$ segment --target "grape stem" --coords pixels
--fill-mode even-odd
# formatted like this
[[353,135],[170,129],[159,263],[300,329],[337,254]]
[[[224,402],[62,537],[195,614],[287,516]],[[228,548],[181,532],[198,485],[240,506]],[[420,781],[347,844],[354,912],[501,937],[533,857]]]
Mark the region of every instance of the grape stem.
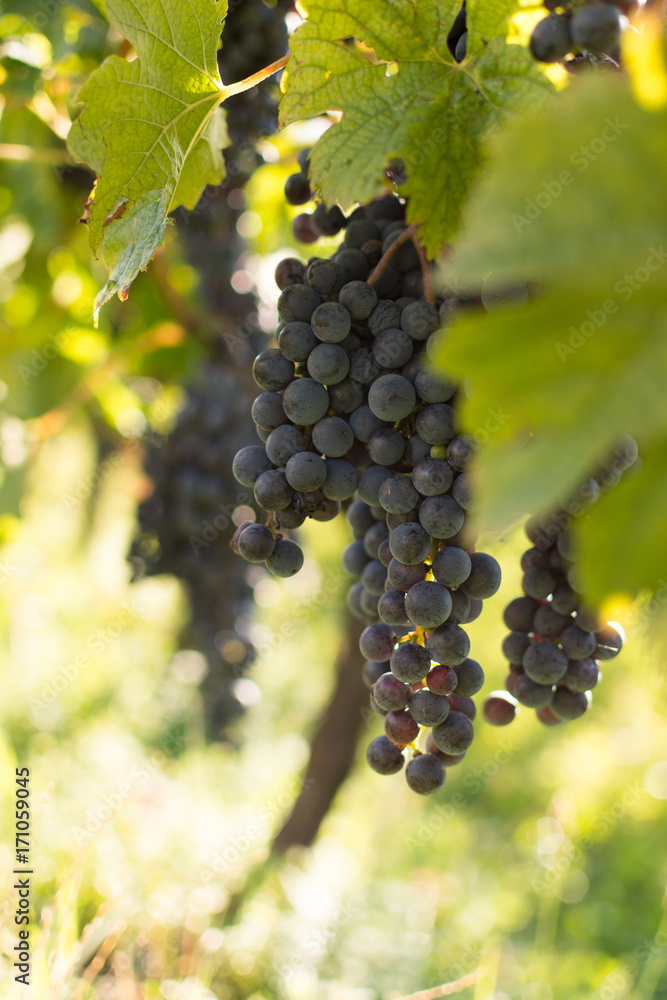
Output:
[[386,251],[367,280],[367,284],[373,286],[386,271],[396,251],[408,240],[412,240],[419,258],[423,279],[425,300],[435,306],[435,297],[430,263],[423,247],[418,238],[418,226],[414,224],[403,230]]
[[417,230],[417,225],[412,225],[404,229],[383,255],[373,271],[367,279],[367,284],[373,286],[386,271],[396,251],[405,243],[413,237]]

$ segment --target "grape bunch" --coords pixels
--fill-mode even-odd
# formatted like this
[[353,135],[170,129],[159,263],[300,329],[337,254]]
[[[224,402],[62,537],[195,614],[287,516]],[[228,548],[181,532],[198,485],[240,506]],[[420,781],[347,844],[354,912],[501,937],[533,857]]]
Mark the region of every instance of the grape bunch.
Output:
[[530,518],[526,525],[526,533],[533,546],[522,555],[523,596],[514,599],[505,610],[504,621],[510,631],[503,641],[502,651],[510,666],[506,684],[508,694],[496,691],[487,698],[483,711],[488,722],[497,725],[508,725],[515,716],[517,704],[535,709],[539,721],[550,726],[581,717],[590,708],[592,691],[600,680],[600,664],[615,657],[622,649],[624,638],[621,626],[601,620],[600,612],[585,602],[578,586],[577,545],[572,512],[582,515],[605,492],[613,488],[637,457],[637,446],[632,438],[626,436],[603,467],[583,485],[565,508],[543,518]]
[[548,63],[560,62],[570,53],[575,52],[584,57],[605,57],[617,63],[619,59],[619,47],[621,28],[621,13],[631,5],[600,0],[595,0],[573,9],[569,3],[561,3],[556,0],[544,0],[544,5],[550,12],[546,17],[539,21],[533,30],[530,39],[530,52],[537,61]]
[[234,530],[232,519],[235,507],[252,502],[252,495],[241,496],[228,470],[233,451],[248,441],[250,432],[245,417],[246,392],[225,362],[211,358],[201,366],[196,381],[188,387],[186,404],[167,438],[153,437],[146,442],[145,469],[152,482],[152,494],[139,505],[137,530],[130,554],[137,575],[174,574],[186,584],[190,599],[190,617],[180,637],[181,648],[200,650],[206,657],[209,670],[202,683],[208,738],[219,739],[227,723],[244,709],[236,694],[237,683],[255,657],[252,645],[237,631],[236,622],[241,616],[249,614],[252,606],[252,590],[229,551],[228,542]]
[[[240,484],[253,489],[257,504],[269,513],[265,524],[245,523],[232,544],[247,561],[261,563],[276,576],[292,576],[304,563],[301,548],[288,534],[308,517],[325,522],[337,516],[344,502],[355,539],[342,554],[345,568],[355,580],[347,598],[354,614],[371,622],[360,638],[373,709],[385,717],[385,735],[373,741],[367,755],[371,767],[382,774],[394,773],[403,765],[405,747],[412,747],[413,757],[405,770],[409,787],[426,795],[444,784],[446,767],[462,759],[472,739],[473,698],[484,682],[482,667],[468,656],[471,647],[463,625],[478,618],[483,600],[497,592],[502,574],[495,559],[474,549],[475,537],[466,521],[474,506],[468,467],[475,441],[460,432],[456,405],[459,393],[456,383],[435,375],[429,364],[436,330],[451,319],[459,303],[453,299],[426,301],[420,254],[406,232],[405,203],[389,194],[343,218],[345,238],[333,258],[286,259],[277,266],[279,324],[275,346],[260,352],[252,370],[262,392],[253,403],[253,416],[262,445],[247,446],[234,457],[234,473]],[[433,728],[423,754],[414,745],[422,727]]]

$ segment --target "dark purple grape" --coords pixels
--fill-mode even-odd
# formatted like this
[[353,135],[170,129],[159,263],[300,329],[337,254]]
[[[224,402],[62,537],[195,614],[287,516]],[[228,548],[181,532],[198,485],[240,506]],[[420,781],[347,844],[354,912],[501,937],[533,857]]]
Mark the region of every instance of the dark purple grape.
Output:
[[389,712],[385,718],[385,733],[392,743],[402,747],[411,744],[417,737],[419,733],[419,725],[413,718],[407,710]]
[[404,763],[404,758],[399,748],[385,736],[381,735],[372,740],[367,749],[366,758],[369,765],[376,772],[383,775],[390,775],[400,771]]
[[488,695],[483,704],[483,714],[485,721],[494,726],[505,726],[510,724],[516,716],[517,712],[517,704],[515,699],[510,695],[503,692],[494,692]]
[[411,697],[410,687],[396,678],[391,672],[386,672],[374,683],[373,694],[379,707],[387,711],[399,711],[405,709]]
[[415,755],[406,768],[406,781],[411,790],[419,794],[427,795],[436,792],[445,784],[446,774],[443,763],[435,755],[427,753],[420,753]]

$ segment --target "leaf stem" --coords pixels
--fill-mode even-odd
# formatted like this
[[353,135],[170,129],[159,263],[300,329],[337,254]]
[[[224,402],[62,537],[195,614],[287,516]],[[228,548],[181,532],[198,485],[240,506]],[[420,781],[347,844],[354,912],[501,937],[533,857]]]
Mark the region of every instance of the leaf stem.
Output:
[[267,66],[243,80],[237,83],[223,87],[222,98],[223,101],[231,96],[235,96],[253,88],[287,65],[290,55],[288,54]]

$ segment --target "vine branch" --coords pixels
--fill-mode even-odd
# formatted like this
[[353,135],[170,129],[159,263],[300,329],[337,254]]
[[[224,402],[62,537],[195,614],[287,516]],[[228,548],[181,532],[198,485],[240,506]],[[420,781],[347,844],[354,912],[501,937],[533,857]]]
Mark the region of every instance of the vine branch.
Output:
[[65,149],[35,148],[28,145],[8,143],[0,143],[0,160],[22,162],[28,162],[51,165],[58,164],[71,164],[75,162]]

